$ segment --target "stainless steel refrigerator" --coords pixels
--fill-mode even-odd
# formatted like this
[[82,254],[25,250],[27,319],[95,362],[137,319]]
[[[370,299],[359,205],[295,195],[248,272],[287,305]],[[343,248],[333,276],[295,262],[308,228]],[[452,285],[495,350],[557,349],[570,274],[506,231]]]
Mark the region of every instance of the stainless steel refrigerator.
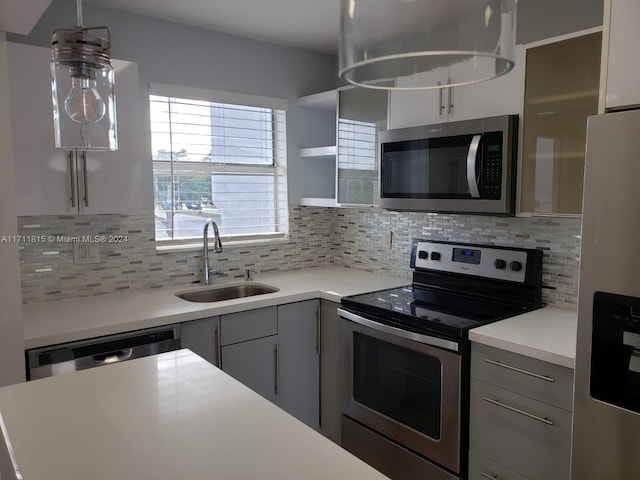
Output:
[[572,448],[572,480],[601,479],[605,480],[640,479],[640,110],[592,116],[588,119],[580,273]]

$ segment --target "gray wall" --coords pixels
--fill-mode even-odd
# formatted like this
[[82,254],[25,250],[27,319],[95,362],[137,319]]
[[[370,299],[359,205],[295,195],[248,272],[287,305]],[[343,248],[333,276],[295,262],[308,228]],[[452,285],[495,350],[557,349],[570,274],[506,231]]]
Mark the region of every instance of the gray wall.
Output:
[[[297,161],[298,148],[308,146],[317,137],[333,137],[334,127],[318,120],[315,113],[297,106],[297,97],[334,88],[338,83],[336,63],[334,56],[274,44],[151,18],[85,3],[83,10],[85,26],[107,25],[112,29],[112,57],[137,62],[139,66],[142,117],[145,123],[142,131],[149,132],[148,117],[147,92],[149,81],[285,98],[289,100],[288,128],[289,203],[296,203],[300,193],[317,181],[305,170],[301,170]],[[50,46],[50,34],[54,28],[69,27],[75,25],[75,0],[54,0],[29,36],[9,34],[7,40],[44,46]],[[149,163],[145,196],[148,200],[148,208],[152,209],[151,161]],[[145,136],[142,140],[150,157],[150,139]]]
[[524,44],[602,25],[603,19],[604,0],[518,0],[516,42],[520,44]]

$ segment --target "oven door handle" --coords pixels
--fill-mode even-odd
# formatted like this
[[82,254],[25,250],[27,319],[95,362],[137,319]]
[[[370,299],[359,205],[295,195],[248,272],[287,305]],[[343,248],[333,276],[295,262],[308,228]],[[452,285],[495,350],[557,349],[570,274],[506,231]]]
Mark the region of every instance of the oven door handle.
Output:
[[421,334],[382,324],[340,308],[336,310],[340,317],[344,319],[384,333],[403,338],[420,343],[436,347],[443,348],[457,352],[459,351],[459,346],[457,342]]

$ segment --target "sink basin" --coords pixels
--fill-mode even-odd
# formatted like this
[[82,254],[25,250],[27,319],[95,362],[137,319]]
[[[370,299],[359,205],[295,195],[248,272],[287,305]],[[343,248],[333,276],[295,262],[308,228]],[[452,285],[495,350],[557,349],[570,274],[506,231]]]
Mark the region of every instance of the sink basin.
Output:
[[189,291],[176,293],[176,296],[190,302],[215,302],[265,294],[277,292],[279,288],[257,283],[242,283],[240,284],[234,284]]

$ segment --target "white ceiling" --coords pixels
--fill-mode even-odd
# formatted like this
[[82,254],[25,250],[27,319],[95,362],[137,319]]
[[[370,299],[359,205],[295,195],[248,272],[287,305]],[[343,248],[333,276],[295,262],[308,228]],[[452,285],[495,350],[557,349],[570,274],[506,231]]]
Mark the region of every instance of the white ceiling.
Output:
[[235,34],[261,40],[333,54],[337,53],[339,22],[339,0],[87,0],[91,3],[139,14],[199,27]]

